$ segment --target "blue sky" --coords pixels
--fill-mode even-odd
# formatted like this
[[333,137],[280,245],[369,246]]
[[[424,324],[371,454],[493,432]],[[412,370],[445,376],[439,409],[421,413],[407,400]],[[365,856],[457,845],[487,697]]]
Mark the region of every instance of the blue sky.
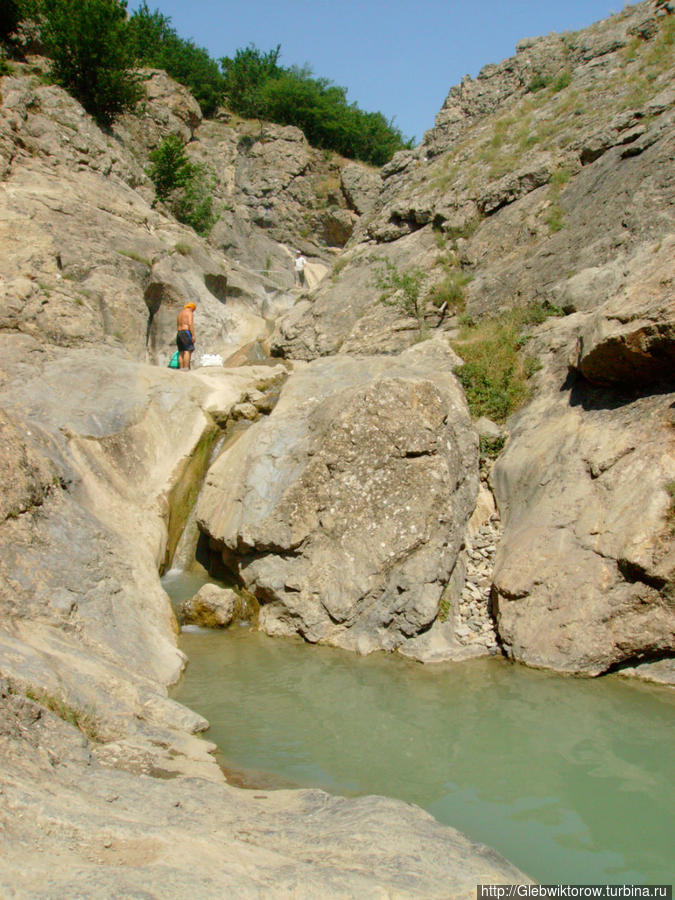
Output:
[[[170,16],[177,34],[205,48],[214,59],[233,55],[236,50],[252,43],[265,52],[281,44],[281,65],[308,64],[314,73],[348,89],[347,98],[367,111],[380,111],[406,135],[420,141],[425,130],[429,129],[451,86],[458,83],[466,73],[475,77],[483,65],[514,55],[518,39],[583,28],[623,8],[623,0],[416,0],[274,0],[147,0],[149,8]],[[129,0],[128,9],[134,11],[141,0]]]

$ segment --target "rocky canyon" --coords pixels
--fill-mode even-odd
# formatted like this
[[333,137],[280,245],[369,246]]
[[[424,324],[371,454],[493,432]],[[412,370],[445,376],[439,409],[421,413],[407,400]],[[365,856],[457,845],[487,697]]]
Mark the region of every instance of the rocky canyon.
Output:
[[[161,583],[189,516],[194,514],[207,567],[227,574],[257,628],[273,636],[293,636],[360,654],[388,651],[429,666],[500,654],[519,664],[585,677],[609,674],[675,684],[675,307],[673,5],[645,0],[583,31],[522,40],[513,56],[454,86],[422,142],[378,169],[314,149],[297,128],[243,120],[224,108],[207,121],[191,94],[160,70],[141,70],[144,103],[103,131],[67,92],[44,79],[46,59],[29,55],[0,78],[0,565],[1,892],[15,897],[259,897],[270,891],[297,897],[470,897],[477,883],[525,882],[527,874],[414,806],[380,797],[340,798],[317,790],[245,791],[228,784],[203,733],[209,723],[167,695],[185,666],[175,613]],[[206,238],[179,222],[157,198],[147,171],[150,153],[171,134],[210,172],[217,219]],[[510,409],[481,410],[472,353],[487,345],[486,328],[516,335],[507,373],[523,368],[522,394]],[[197,348],[192,372],[171,371],[176,314],[188,299],[196,303]],[[293,285],[292,259],[299,248],[308,260],[305,286]]]

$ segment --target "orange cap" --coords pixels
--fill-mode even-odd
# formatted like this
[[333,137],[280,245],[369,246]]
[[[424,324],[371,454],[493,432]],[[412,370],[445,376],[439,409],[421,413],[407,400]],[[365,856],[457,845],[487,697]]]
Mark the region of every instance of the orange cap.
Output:
[[196,304],[193,302],[189,302],[185,304],[184,308],[187,308],[196,309]]

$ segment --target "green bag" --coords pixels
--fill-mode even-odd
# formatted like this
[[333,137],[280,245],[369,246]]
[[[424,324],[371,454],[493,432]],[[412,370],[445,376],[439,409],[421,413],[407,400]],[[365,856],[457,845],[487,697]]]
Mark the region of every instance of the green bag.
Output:
[[179,351],[176,351],[171,358],[169,362],[168,367],[174,369],[180,369],[179,360]]

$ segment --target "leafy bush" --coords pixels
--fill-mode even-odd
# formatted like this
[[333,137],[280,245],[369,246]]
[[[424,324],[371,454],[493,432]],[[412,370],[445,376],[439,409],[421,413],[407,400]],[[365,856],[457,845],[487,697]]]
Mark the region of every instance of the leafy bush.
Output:
[[550,177],[549,182],[555,190],[561,191],[563,186],[568,183],[571,177],[570,171],[564,167],[560,167],[553,172]]
[[558,78],[554,80],[551,86],[551,90],[553,93],[557,93],[569,86],[572,80],[572,76],[570,70],[565,70]]
[[263,53],[253,45],[236,51],[235,57],[214,61],[204,49],[178,36],[171,24],[171,18],[149,8],[145,0],[127,21],[125,0],[3,0],[0,9],[0,39],[5,41],[23,18],[39,19],[46,53],[52,58],[54,78],[73,93],[102,125],[109,125],[119,114],[133,107],[142,94],[137,78],[130,72],[132,65],[161,68],[192,92],[206,117],[212,115],[226,97],[232,110],[245,118],[258,118],[301,128],[315,147],[381,166],[399,149],[412,147],[413,140],[405,139],[398,129],[380,113],[367,113],[347,101],[346,89],[332,84],[328,79],[314,78],[309,68],[284,67],[279,64],[280,46]]
[[205,166],[200,164],[194,164],[191,175],[186,184],[176,191],[169,201],[169,206],[177,219],[193,228],[197,233],[203,236],[208,235],[215,221],[216,216],[213,210],[213,200],[212,196],[213,188],[212,180]]
[[492,437],[485,435],[480,438],[480,453],[482,457],[486,457],[492,459],[496,459],[499,455],[504,446],[506,440],[504,436]]
[[416,318],[421,331],[423,321],[422,292],[426,276],[419,268],[413,268],[401,273],[393,263],[385,259],[378,259],[384,266],[376,276],[376,285],[385,292],[380,299],[383,303],[397,307],[405,314]]
[[122,0],[42,0],[39,10],[43,17],[41,35],[46,51],[52,62],[52,74],[55,80],[71,92],[101,125],[109,126],[119,114],[134,107],[142,94],[136,78],[130,70],[133,62],[126,36],[126,2]]
[[185,185],[191,176],[192,172],[192,164],[186,154],[181,139],[176,135],[169,135],[150,155],[151,164],[146,172],[153,182],[158,199],[165,200],[176,189]]
[[463,310],[465,302],[465,287],[471,280],[472,276],[458,269],[454,269],[445,276],[440,283],[436,284],[431,290],[428,298],[436,308],[441,309],[445,303],[450,308],[456,311]]
[[452,344],[465,363],[455,371],[464,388],[471,413],[475,418],[486,416],[497,422],[503,422],[528,399],[530,391],[528,380],[540,366],[539,361],[525,355],[521,351],[528,338],[527,326],[539,324],[549,316],[560,314],[556,308],[533,304],[527,307],[517,308],[494,318],[486,319],[477,323],[469,322],[465,325],[459,339]]
[[0,77],[11,73],[11,68],[8,62],[2,47],[0,47]]
[[548,226],[551,234],[558,232],[564,228],[564,211],[556,198],[552,203],[544,217],[544,221]]
[[215,220],[212,201],[212,184],[208,171],[204,165],[190,161],[178,136],[170,134],[150,155],[151,164],[146,172],[153,182],[158,199],[164,201],[178,220],[189,225],[201,235],[208,234]]
[[534,93],[542,90],[550,84],[552,80],[551,76],[545,76],[538,72],[533,78],[528,85],[528,90]]
[[571,179],[571,172],[563,167],[556,170],[551,176],[549,181],[550,185],[550,190],[549,194],[550,204],[543,221],[548,225],[549,229],[552,234],[561,230],[564,226],[564,211],[560,203],[560,195],[565,185]]
[[284,71],[278,64],[280,45],[264,54],[252,44],[244,49],[238,49],[233,58],[224,57],[220,61],[224,78],[224,89],[225,95],[232,110],[247,118],[261,117],[262,103],[260,93],[263,86],[271,80],[281,77]]
[[181,38],[171,26],[171,18],[157,11],[151,12],[145,0],[128,20],[128,38],[131,52],[137,64],[165,70],[171,77],[188,88],[199,103],[203,114],[208,117],[213,114],[223,99],[225,83],[217,62],[210,57],[207,51],[196,46],[192,41]]

